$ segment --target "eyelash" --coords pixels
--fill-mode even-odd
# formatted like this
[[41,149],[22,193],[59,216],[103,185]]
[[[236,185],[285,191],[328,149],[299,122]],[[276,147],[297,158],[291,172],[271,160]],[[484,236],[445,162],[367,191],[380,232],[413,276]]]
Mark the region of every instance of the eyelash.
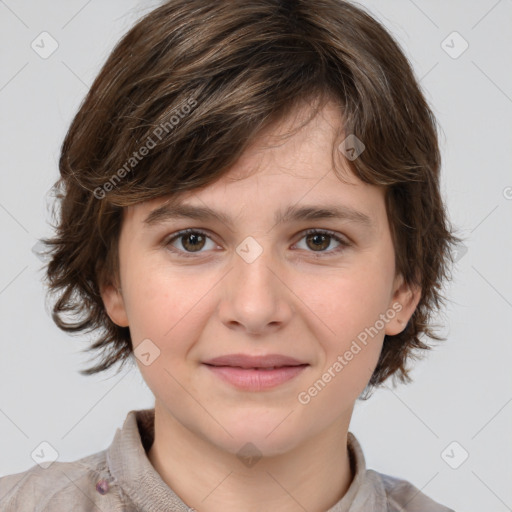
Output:
[[[302,233],[302,236],[299,241],[308,235],[313,234],[327,235],[340,244],[339,248],[329,251],[319,251],[321,252],[310,251],[314,256],[320,258],[341,252],[343,250],[351,246],[351,243],[337,236],[336,233],[328,230],[321,230],[312,228]],[[178,232],[165,240],[164,245],[172,252],[184,257],[196,257],[202,253],[200,252],[194,253],[175,249],[177,248],[171,248],[171,244],[176,240],[188,234],[197,234],[212,239],[206,232],[199,229],[190,228]]]

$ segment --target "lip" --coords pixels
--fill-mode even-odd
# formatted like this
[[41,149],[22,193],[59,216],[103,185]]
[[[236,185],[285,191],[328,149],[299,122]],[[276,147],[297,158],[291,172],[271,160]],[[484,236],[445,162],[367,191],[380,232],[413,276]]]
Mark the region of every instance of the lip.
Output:
[[237,353],[218,357],[204,361],[204,364],[220,367],[219,366],[237,367],[247,369],[251,368],[288,367],[309,364],[291,357],[278,354],[272,354],[255,356]]
[[203,363],[206,368],[219,378],[240,389],[248,391],[262,391],[268,389],[274,388],[289,381],[302,373],[309,364],[301,362],[294,358],[277,354],[272,354],[264,356],[251,356],[243,354],[232,354],[211,359]]

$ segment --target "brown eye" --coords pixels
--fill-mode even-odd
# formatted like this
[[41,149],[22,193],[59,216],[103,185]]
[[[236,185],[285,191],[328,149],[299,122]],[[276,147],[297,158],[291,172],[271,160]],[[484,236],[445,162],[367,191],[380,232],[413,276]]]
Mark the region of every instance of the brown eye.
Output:
[[181,235],[180,239],[182,239],[182,246],[188,251],[195,251],[200,250],[203,248],[205,241],[205,237],[198,233],[191,233],[189,234]]
[[[304,238],[307,252],[319,253],[314,256],[328,256],[337,253],[350,246],[350,243],[333,232],[315,229],[311,229],[304,233],[303,240]],[[331,250],[327,250],[334,240],[339,246]]]
[[[167,240],[164,244],[170,251],[184,257],[192,257],[208,251],[207,244],[209,240],[212,244],[211,249],[215,248],[215,244],[211,238],[206,232],[195,229],[188,229],[177,233]],[[304,250],[310,253],[314,253],[315,257],[329,256],[340,252],[351,245],[351,243],[333,232],[315,229],[311,229],[303,234],[302,240],[306,241]],[[328,249],[334,241],[339,245],[332,249]]]
[[184,257],[195,253],[201,253],[203,248],[205,248],[207,241],[212,239],[204,232],[199,230],[191,229],[179,232],[170,238],[165,244],[172,252],[181,253]]
[[317,234],[312,234],[305,236],[309,247],[314,249],[314,250],[318,249],[323,250],[329,247],[330,243],[330,235],[321,234],[315,233]]

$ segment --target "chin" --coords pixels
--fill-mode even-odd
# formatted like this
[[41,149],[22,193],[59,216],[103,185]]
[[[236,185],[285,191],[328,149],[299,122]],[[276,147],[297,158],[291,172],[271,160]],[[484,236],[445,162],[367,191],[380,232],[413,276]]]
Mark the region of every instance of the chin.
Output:
[[291,425],[285,425],[286,421],[282,423],[283,417],[271,422],[271,427],[268,421],[260,422],[247,418],[236,423],[225,423],[226,428],[233,437],[230,437],[226,434],[219,442],[219,447],[235,455],[239,455],[244,446],[246,451],[254,450],[260,456],[270,457],[281,455],[290,451],[297,446],[299,441],[297,437],[297,432],[292,433]]

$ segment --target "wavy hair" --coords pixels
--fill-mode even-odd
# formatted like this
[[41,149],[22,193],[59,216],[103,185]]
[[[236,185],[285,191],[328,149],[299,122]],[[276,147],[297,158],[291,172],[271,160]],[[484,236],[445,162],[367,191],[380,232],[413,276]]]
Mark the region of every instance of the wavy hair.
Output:
[[403,332],[385,337],[381,354],[368,386],[377,386],[392,375],[404,382],[411,381],[406,361],[430,348],[423,336],[439,341],[446,339],[435,332],[431,319],[445,300],[441,290],[453,262],[451,246],[461,242],[450,226],[440,190],[440,156],[437,124],[405,55],[388,31],[366,11],[346,1],[274,0],[170,0],[143,16],[119,41],[107,59],[76,114],[63,141],[59,162],[60,178],[54,185],[59,213],[54,237],[43,241],[52,249],[46,273],[49,292],[58,296],[51,313],[58,327],[70,333],[94,332],[94,340],[87,349],[100,354],[98,364],[79,373],[89,375],[106,370],[117,363],[123,365],[133,352],[129,328],[116,325],[107,315],[100,293],[100,283],[118,283],[118,240],[125,206],[206,186],[226,174],[259,132],[286,115],[306,99],[332,98],[339,104],[344,134],[354,134],[367,145],[365,151],[347,163],[359,180],[385,187],[386,208],[396,255],[396,268],[408,284],[421,286],[421,300]]

